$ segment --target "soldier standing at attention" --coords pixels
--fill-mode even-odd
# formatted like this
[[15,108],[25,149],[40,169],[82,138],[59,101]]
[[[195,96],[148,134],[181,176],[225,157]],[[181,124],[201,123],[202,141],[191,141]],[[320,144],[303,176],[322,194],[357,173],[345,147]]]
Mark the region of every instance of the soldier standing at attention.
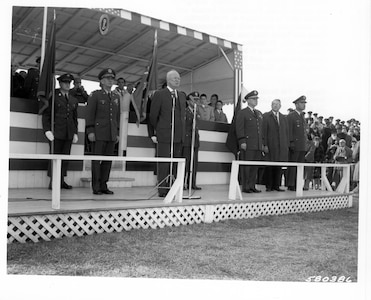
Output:
[[[119,140],[120,108],[120,98],[118,94],[110,92],[114,83],[115,77],[115,71],[109,68],[103,70],[99,73],[98,78],[100,81],[101,90],[96,90],[89,96],[86,115],[86,129],[89,141],[92,142],[92,154],[97,155],[102,155],[113,156],[115,145]],[[112,161],[92,161],[92,184],[93,194],[99,195],[104,194],[113,194],[112,190],[108,190],[107,183],[109,179]]]
[[[254,90],[249,93],[245,96],[248,106],[237,114],[236,125],[236,133],[239,144],[239,147],[241,151],[241,160],[250,161],[258,161],[262,160],[263,142],[262,128],[263,116],[261,112],[255,109],[258,101],[258,92]],[[256,189],[255,185],[257,181],[258,166],[244,166],[241,168],[242,172],[241,176],[242,186],[242,192],[251,193],[258,193],[262,191]]]
[[[289,131],[289,162],[305,162],[305,156],[307,148],[307,142],[306,123],[304,117],[304,112],[306,105],[306,96],[301,96],[293,102],[296,108],[287,116],[287,120]],[[288,190],[292,191],[296,191],[296,167],[289,167],[288,170],[287,182]]]
[[[70,84],[73,79],[72,74],[63,74],[58,79],[61,88],[55,90],[54,105],[54,121],[52,125],[52,106],[51,99],[48,100],[49,104],[43,112],[42,119],[42,123],[45,134],[49,141],[50,147],[50,153],[53,154],[52,151],[51,143],[55,143],[53,149],[54,154],[70,154],[72,143],[77,143],[78,139],[78,127],[77,114],[78,100],[69,94]],[[67,174],[68,161],[62,161],[61,174],[61,188],[69,189],[73,188],[64,181],[64,178]],[[48,175],[51,179],[51,166],[49,163],[48,171]],[[49,184],[49,189],[52,189],[51,180]]]

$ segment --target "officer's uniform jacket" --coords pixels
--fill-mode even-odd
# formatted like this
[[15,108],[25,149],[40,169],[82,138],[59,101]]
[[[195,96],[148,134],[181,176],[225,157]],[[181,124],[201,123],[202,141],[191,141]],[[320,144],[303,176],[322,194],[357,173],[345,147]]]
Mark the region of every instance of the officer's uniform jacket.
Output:
[[51,121],[52,117],[51,113],[52,109],[52,99],[49,99],[49,104],[48,108],[44,110],[42,117],[42,123],[44,132],[53,131],[54,136],[56,139],[67,140],[72,140],[74,135],[78,133],[78,125],[77,116],[78,100],[70,94],[68,96],[68,101],[61,93],[60,89],[55,89],[54,106],[54,127],[52,131]]
[[236,120],[236,133],[240,148],[242,143],[246,143],[247,147],[246,150],[259,150],[259,151],[263,149],[262,128],[263,117],[261,112],[259,110],[255,110],[256,116],[252,110],[248,106],[246,108],[238,112]]
[[[194,112],[188,107],[187,106],[185,113],[186,120],[185,123],[185,139],[182,146],[186,146],[191,147],[192,143],[192,136],[193,126]],[[195,142],[194,146],[195,148],[199,147],[200,142],[199,141],[199,134],[197,124],[197,120],[201,119],[196,109],[196,117],[195,136]]]
[[119,135],[120,117],[120,98],[118,94],[112,92],[110,97],[104,89],[93,91],[89,97],[87,106],[86,119],[86,130],[87,134],[91,133],[95,133],[96,140],[105,141],[115,141]]
[[304,117],[301,115],[299,115],[297,111],[293,111],[287,115],[287,121],[289,129],[289,148],[293,151],[306,151],[307,149],[307,140],[306,125]]

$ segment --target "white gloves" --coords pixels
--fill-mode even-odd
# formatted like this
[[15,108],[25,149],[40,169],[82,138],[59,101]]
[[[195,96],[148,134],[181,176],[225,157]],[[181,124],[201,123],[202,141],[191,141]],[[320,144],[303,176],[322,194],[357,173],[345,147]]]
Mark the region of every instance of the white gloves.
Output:
[[94,142],[95,142],[95,133],[92,132],[88,134],[88,137],[89,141]]
[[77,143],[78,141],[78,135],[76,134],[74,134],[73,138],[72,143]]
[[54,136],[52,132],[51,131],[47,131],[46,130],[45,135],[49,141],[53,141],[54,140]]
[[158,143],[157,138],[156,136],[152,136],[151,139],[153,143],[157,144]]

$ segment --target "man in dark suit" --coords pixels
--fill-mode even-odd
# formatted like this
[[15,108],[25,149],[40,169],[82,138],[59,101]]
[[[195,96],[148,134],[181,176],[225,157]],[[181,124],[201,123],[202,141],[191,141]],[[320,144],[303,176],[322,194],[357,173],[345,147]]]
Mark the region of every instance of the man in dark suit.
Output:
[[[114,83],[115,77],[115,71],[109,68],[108,69],[104,69],[99,73],[98,78],[100,81],[101,90],[96,90],[89,96],[86,114],[86,129],[89,141],[92,142],[92,154],[97,155],[102,155],[113,156],[114,154],[115,145],[119,140],[120,112],[120,98],[118,94],[111,92],[111,89]],[[113,194],[113,191],[109,190],[107,186],[111,169],[112,161],[108,161],[92,161],[92,184],[93,194],[99,195],[104,194]]]
[[[43,130],[50,143],[50,153],[59,154],[70,154],[71,147],[72,143],[76,143],[78,140],[78,127],[77,114],[78,100],[71,95],[69,95],[70,83],[73,79],[72,74],[64,74],[57,78],[61,87],[55,90],[54,103],[54,112],[52,112],[52,99],[49,99],[49,106],[43,111],[42,120]],[[73,188],[64,181],[64,178],[67,174],[68,161],[62,161],[61,174],[61,188],[69,189]],[[51,177],[51,166],[49,163],[48,172],[48,176]],[[49,184],[49,189],[52,189],[51,180]],[[54,120],[52,124],[52,113],[54,113]],[[52,142],[53,144],[53,153],[52,150]]]
[[[155,92],[151,102],[150,117],[150,121],[154,129],[158,144],[157,157],[181,157],[182,153],[182,144],[184,140],[185,128],[185,120],[186,98],[185,93],[177,90],[180,85],[180,76],[178,72],[174,70],[170,70],[167,74],[166,78],[167,82],[167,87]],[[170,163],[159,163],[158,173],[157,175],[159,187],[158,188],[159,197],[165,197],[169,189],[169,185],[171,179],[168,175],[173,176],[170,173]],[[172,171],[176,171],[174,167]]]
[[[272,110],[263,114],[263,138],[265,157],[266,160],[276,162],[281,161],[285,162],[288,161],[289,146],[288,139],[288,127],[286,117],[278,111],[281,109],[281,101],[278,99],[274,99],[271,104]],[[280,188],[281,176],[281,167],[277,166],[267,166],[265,169],[265,176],[266,190],[269,191],[285,191]]]
[[[305,162],[305,156],[307,148],[307,142],[306,123],[304,117],[304,112],[306,105],[306,96],[301,96],[293,102],[296,108],[287,117],[288,126],[289,130],[289,162]],[[289,167],[288,170],[287,182],[288,190],[292,191],[296,191],[296,167]]]
[[[258,100],[258,92],[254,90],[249,93],[245,96],[248,106],[237,114],[236,125],[236,133],[241,153],[241,159],[248,161],[257,161],[262,160],[263,143],[262,130],[262,122],[263,118],[262,114],[259,110],[255,110]],[[258,193],[262,191],[256,189],[255,185],[257,180],[257,176],[258,166],[242,166],[241,171],[242,191],[248,193]]]

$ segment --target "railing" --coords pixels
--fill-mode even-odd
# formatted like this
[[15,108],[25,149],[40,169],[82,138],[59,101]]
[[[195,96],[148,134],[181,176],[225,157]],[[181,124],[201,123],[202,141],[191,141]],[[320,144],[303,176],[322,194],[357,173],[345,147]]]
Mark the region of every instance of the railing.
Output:
[[304,175],[304,167],[321,167],[321,189],[324,190],[333,191],[332,187],[327,178],[326,173],[326,167],[339,168],[343,168],[343,175],[336,189],[336,192],[341,193],[349,193],[350,172],[350,168],[351,164],[320,163],[306,163],[284,162],[253,161],[249,161],[233,160],[232,163],[229,191],[229,200],[236,200],[237,196],[241,200],[243,199],[238,179],[239,166],[243,165],[256,166],[278,166],[282,167],[284,166],[297,168],[296,189],[296,197],[303,197]]
[[127,161],[150,162],[161,162],[176,163],[178,164],[177,171],[177,176],[163,202],[165,203],[178,202],[182,202],[183,192],[183,186],[185,170],[185,158],[175,158],[141,157],[96,156],[91,155],[87,156],[81,155],[34,154],[23,154],[9,153],[9,159],[29,159],[52,160],[52,209],[60,209],[60,193],[61,171],[61,164],[62,160],[96,160],[119,161]]

